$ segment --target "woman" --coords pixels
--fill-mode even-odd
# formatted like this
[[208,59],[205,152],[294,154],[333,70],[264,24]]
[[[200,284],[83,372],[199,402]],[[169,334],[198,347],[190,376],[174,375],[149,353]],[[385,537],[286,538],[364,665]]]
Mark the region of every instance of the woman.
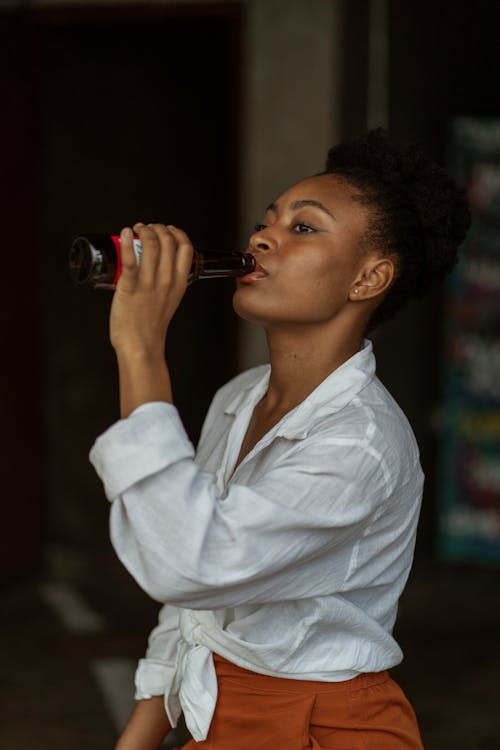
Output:
[[173,226],[136,224],[134,228],[143,243],[142,265],[136,266],[130,227],[122,230],[123,272],[113,300],[110,327],[119,369],[122,420],[99,438],[90,455],[111,501],[111,537],[120,559],[147,593],[165,604],[136,677],[138,703],[117,746],[120,750],[156,748],[182,711],[193,737],[185,748],[297,750],[415,750],[422,747],[413,710],[387,672],[403,658],[392,634],[397,605],[411,566],[423,481],[416,444],[406,418],[375,376],[375,360],[365,332],[394,314],[409,298],[421,296],[451,269],[470,221],[466,200],[442,169],[415,150],[397,151],[381,129],[330,150],[325,172],[296,183],[269,206],[248,245],[257,262],[257,270],[237,282],[233,307],[241,317],[265,326],[271,365],[255,368],[235,378],[216,394],[205,421],[196,456],[174,408],[163,344],[169,325],[186,289],[193,248],[186,234]]

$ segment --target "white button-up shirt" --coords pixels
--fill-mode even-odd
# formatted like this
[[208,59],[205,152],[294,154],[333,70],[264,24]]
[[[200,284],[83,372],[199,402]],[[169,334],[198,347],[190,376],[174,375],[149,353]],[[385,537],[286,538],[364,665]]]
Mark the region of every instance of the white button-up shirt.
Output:
[[119,558],[147,593],[165,604],[136,676],[137,699],[165,693],[166,711],[174,727],[182,710],[194,739],[206,739],[217,697],[217,682],[211,655],[214,651],[242,667],[258,673],[294,679],[340,681],[363,673],[389,669],[401,661],[402,653],[391,634],[396,617],[398,600],[411,568],[423,482],[417,446],[407,419],[376,377],[371,342],[365,342],[364,348],[329,375],[304,401],[287,414],[256,445],[232,473],[253,411],[268,389],[269,365],[244,372],[217,392],[205,420],[196,455],[173,405],[162,403],[145,403],[98,438],[90,456],[111,501],[111,538]]

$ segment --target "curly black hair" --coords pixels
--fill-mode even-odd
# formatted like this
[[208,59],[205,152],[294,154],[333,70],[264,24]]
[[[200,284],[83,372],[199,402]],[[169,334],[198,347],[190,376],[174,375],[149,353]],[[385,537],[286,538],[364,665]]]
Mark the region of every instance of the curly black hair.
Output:
[[324,173],[344,178],[356,190],[352,197],[368,207],[371,214],[368,229],[362,239],[368,248],[376,248],[394,258],[396,270],[395,278],[389,290],[369,321],[368,330],[373,330],[376,326],[390,318],[410,299],[423,297],[431,287],[440,282],[453,267],[457,259],[458,248],[463,241],[470,224],[470,212],[465,193],[451,178],[441,166],[431,160],[415,145],[400,150],[390,141],[386,130],[378,128],[352,140],[345,141],[330,149]]

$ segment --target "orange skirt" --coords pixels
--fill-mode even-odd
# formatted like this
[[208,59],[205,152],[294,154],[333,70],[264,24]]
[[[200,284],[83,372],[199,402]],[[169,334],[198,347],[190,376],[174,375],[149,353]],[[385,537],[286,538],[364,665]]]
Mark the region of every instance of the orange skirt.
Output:
[[238,667],[219,655],[213,655],[218,681],[218,699],[207,739],[201,742],[189,741],[181,750],[423,750],[415,714],[401,689],[391,678],[387,672],[364,674],[350,680],[336,683],[298,680],[261,675]]

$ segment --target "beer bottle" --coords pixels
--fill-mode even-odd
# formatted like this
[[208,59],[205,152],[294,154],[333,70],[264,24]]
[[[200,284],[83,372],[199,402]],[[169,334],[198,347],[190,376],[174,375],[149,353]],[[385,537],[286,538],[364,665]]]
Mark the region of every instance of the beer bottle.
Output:
[[[120,237],[116,235],[96,234],[89,234],[76,237],[72,244],[69,257],[70,275],[76,283],[99,289],[114,290],[121,273],[121,250]],[[255,270],[255,259],[251,254],[238,252],[202,251],[195,250],[188,281],[190,283],[198,279],[243,276]],[[136,261],[140,263],[142,252],[142,245],[138,238],[133,239]]]

